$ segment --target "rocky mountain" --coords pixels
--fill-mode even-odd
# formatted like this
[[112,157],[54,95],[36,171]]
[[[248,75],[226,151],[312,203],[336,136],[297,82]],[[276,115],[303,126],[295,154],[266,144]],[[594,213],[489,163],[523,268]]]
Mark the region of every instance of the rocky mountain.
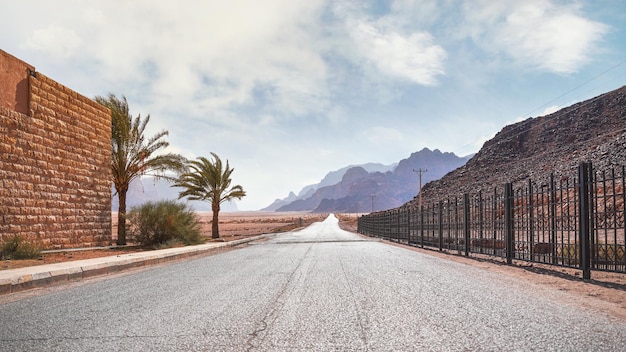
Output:
[[[424,186],[422,196],[423,200],[436,201],[445,196],[461,195],[466,192],[476,192],[481,189],[489,190],[508,182],[518,183],[525,182],[529,179],[540,181],[546,180],[552,172],[559,180],[574,175],[578,164],[583,161],[591,161],[596,168],[603,169],[626,164],[626,86],[588,100],[570,106],[552,114],[528,119],[505,127],[490,140],[484,144],[480,151],[463,166],[451,172],[438,180],[430,182]],[[417,207],[415,199],[407,205]]]
[[[130,185],[127,195],[127,211],[134,207],[149,202],[154,202],[164,200],[177,200],[181,188],[170,187],[171,183],[162,179],[157,180],[152,177],[144,177],[139,179],[135,179]],[[195,211],[211,211],[211,206],[208,202],[181,200],[180,201],[189,204]],[[112,211],[117,211],[119,207],[118,198],[114,187],[112,187]],[[237,204],[232,202],[222,204],[222,211],[237,211]]]
[[[261,211],[275,211],[279,208],[288,204],[298,199],[298,197],[292,190],[287,197],[283,199],[276,199],[273,203],[266,207],[262,209],[259,210]],[[315,192],[313,191],[315,190],[311,189],[311,193]]]
[[[323,179],[319,183],[306,186],[296,195],[292,192],[285,198],[281,199],[277,199],[270,205],[260,210],[263,211],[276,211],[282,207],[287,206],[291,203],[299,200],[302,201],[313,196],[318,189],[328,186],[334,185],[340,182],[348,170],[355,167],[360,167],[369,172],[386,172],[394,169],[398,164],[387,165],[376,163],[367,163],[360,165],[352,165],[327,173]],[[307,209],[311,206],[302,206],[302,210],[310,210],[316,208]]]
[[470,157],[461,158],[452,153],[443,153],[436,149],[432,151],[426,148],[418,152],[412,154],[409,158],[401,160],[394,169],[384,172],[377,171],[369,172],[364,167],[353,167],[348,169],[338,183],[318,188],[313,194],[308,197],[295,200],[277,209],[277,211],[349,212],[368,212],[372,210],[383,210],[399,206],[411,199],[417,194],[419,187],[419,177],[415,170],[429,170],[422,174],[422,183],[440,178],[448,172],[464,164]]

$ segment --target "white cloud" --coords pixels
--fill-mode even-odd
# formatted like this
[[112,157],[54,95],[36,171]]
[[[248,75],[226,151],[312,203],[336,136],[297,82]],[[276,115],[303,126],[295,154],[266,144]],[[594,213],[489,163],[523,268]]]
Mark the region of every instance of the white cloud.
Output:
[[[196,2],[142,1],[125,2],[109,1],[75,6],[67,5],[62,17],[55,20],[61,24],[44,25],[33,31],[24,47],[61,59],[70,58],[84,65],[91,65],[106,87],[142,86],[157,109],[175,104],[194,110],[192,106],[200,106],[204,109],[225,109],[248,104],[260,104],[286,115],[306,114],[312,111],[319,112],[327,99],[327,68],[317,44],[320,29],[319,16],[325,1],[296,2],[288,0],[265,1],[261,6],[241,0],[237,1]],[[261,98],[254,92],[259,86],[265,93]]]
[[465,2],[464,7],[466,19],[461,30],[471,37],[476,44],[494,54],[501,53],[523,66],[536,68],[546,71],[564,74],[576,72],[590,60],[595,47],[608,29],[606,25],[593,21],[582,16],[578,5],[556,4],[546,0],[522,1],[511,0],[505,1],[484,1]]
[[[342,55],[355,64],[368,76],[377,76],[380,72],[392,81],[407,82],[427,86],[432,86],[438,83],[437,78],[445,73],[446,52],[441,46],[436,44],[434,38],[429,32],[418,29],[419,27],[407,12],[398,10],[414,6],[406,3],[393,3],[391,12],[386,14],[373,16],[367,14],[367,4],[355,2],[336,3],[333,9],[336,17],[344,23],[347,39],[342,44],[348,48],[339,49]],[[377,73],[370,73],[373,69]]]
[[426,32],[414,32],[408,35],[404,35],[392,29],[381,28],[375,24],[364,21],[358,21],[349,24],[350,34],[360,52],[368,63],[372,64],[381,72],[396,79],[405,80],[415,83],[428,86],[437,84],[437,77],[445,73],[444,64],[446,53],[442,47],[435,45],[432,36]]
[[81,44],[82,40],[73,30],[61,27],[55,24],[51,24],[47,28],[34,30],[30,36],[23,45],[23,48],[35,51],[44,52],[57,59],[65,59],[74,54],[76,50]]
[[[619,16],[589,1],[580,1],[590,8],[578,7],[569,0],[529,1],[351,0],[268,0],[256,3],[245,0],[219,1],[103,0],[7,1],[0,12],[0,38],[2,49],[37,67],[44,74],[87,96],[111,92],[128,96],[133,114],[152,114],[148,135],[162,129],[169,130],[170,149],[192,158],[212,151],[233,162],[237,179],[250,193],[240,204],[247,209],[261,208],[276,198],[322,178],[327,171],[364,161],[393,163],[424,147],[464,153],[475,152],[491,132],[498,132],[511,117],[536,106],[546,107],[545,100],[607,68],[602,66],[625,51],[618,34],[624,29]],[[614,26],[613,36],[605,35],[609,28],[595,21],[601,20]]]

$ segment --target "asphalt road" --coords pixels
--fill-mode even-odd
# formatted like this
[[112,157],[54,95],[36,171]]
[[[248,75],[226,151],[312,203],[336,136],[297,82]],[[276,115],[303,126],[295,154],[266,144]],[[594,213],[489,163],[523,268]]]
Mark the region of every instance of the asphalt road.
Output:
[[503,277],[480,269],[418,253],[339,230],[336,218],[331,216],[324,223],[317,223],[302,231],[277,236],[271,240],[211,256],[155,268],[130,275],[112,278],[0,305],[0,351],[367,351],[623,351],[626,347],[626,322],[569,303],[567,293]]

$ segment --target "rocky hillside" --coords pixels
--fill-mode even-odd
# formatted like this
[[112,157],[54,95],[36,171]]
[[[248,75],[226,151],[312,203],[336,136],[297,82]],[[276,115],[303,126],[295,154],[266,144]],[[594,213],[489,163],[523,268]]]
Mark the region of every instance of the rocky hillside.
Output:
[[[480,189],[490,189],[508,182],[524,182],[529,179],[544,180],[553,172],[558,178],[573,176],[578,165],[581,161],[591,161],[596,168],[605,168],[616,165],[626,165],[626,86],[616,90],[576,104],[549,115],[529,119],[505,127],[493,138],[484,144],[480,151],[463,166],[451,172],[439,180],[431,182],[424,186],[422,196],[423,200],[434,201],[450,196],[476,192]],[[416,206],[415,200],[409,204]]]
[[419,179],[415,169],[427,169],[422,178],[423,183],[440,178],[450,171],[464,164],[470,157],[461,158],[452,153],[443,153],[437,149],[433,151],[425,148],[423,150],[413,153],[409,158],[401,160],[393,171],[381,172],[367,172],[363,167],[354,167],[346,171],[341,181],[335,184],[319,188],[307,198],[299,199],[277,209],[277,211],[349,212],[370,212],[372,208],[376,211],[397,207],[412,199],[417,193],[419,188]]

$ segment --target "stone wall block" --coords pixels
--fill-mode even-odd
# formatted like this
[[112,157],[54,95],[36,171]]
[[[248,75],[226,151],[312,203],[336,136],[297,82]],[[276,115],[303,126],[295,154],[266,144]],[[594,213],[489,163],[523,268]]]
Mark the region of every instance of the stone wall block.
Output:
[[29,116],[0,106],[0,179],[2,203],[0,207],[0,237],[19,234],[39,243],[47,248],[62,248],[87,246],[110,243],[111,237],[111,223],[110,212],[111,198],[110,177],[107,171],[110,154],[110,112],[106,108],[39,73],[35,77],[29,76]]

